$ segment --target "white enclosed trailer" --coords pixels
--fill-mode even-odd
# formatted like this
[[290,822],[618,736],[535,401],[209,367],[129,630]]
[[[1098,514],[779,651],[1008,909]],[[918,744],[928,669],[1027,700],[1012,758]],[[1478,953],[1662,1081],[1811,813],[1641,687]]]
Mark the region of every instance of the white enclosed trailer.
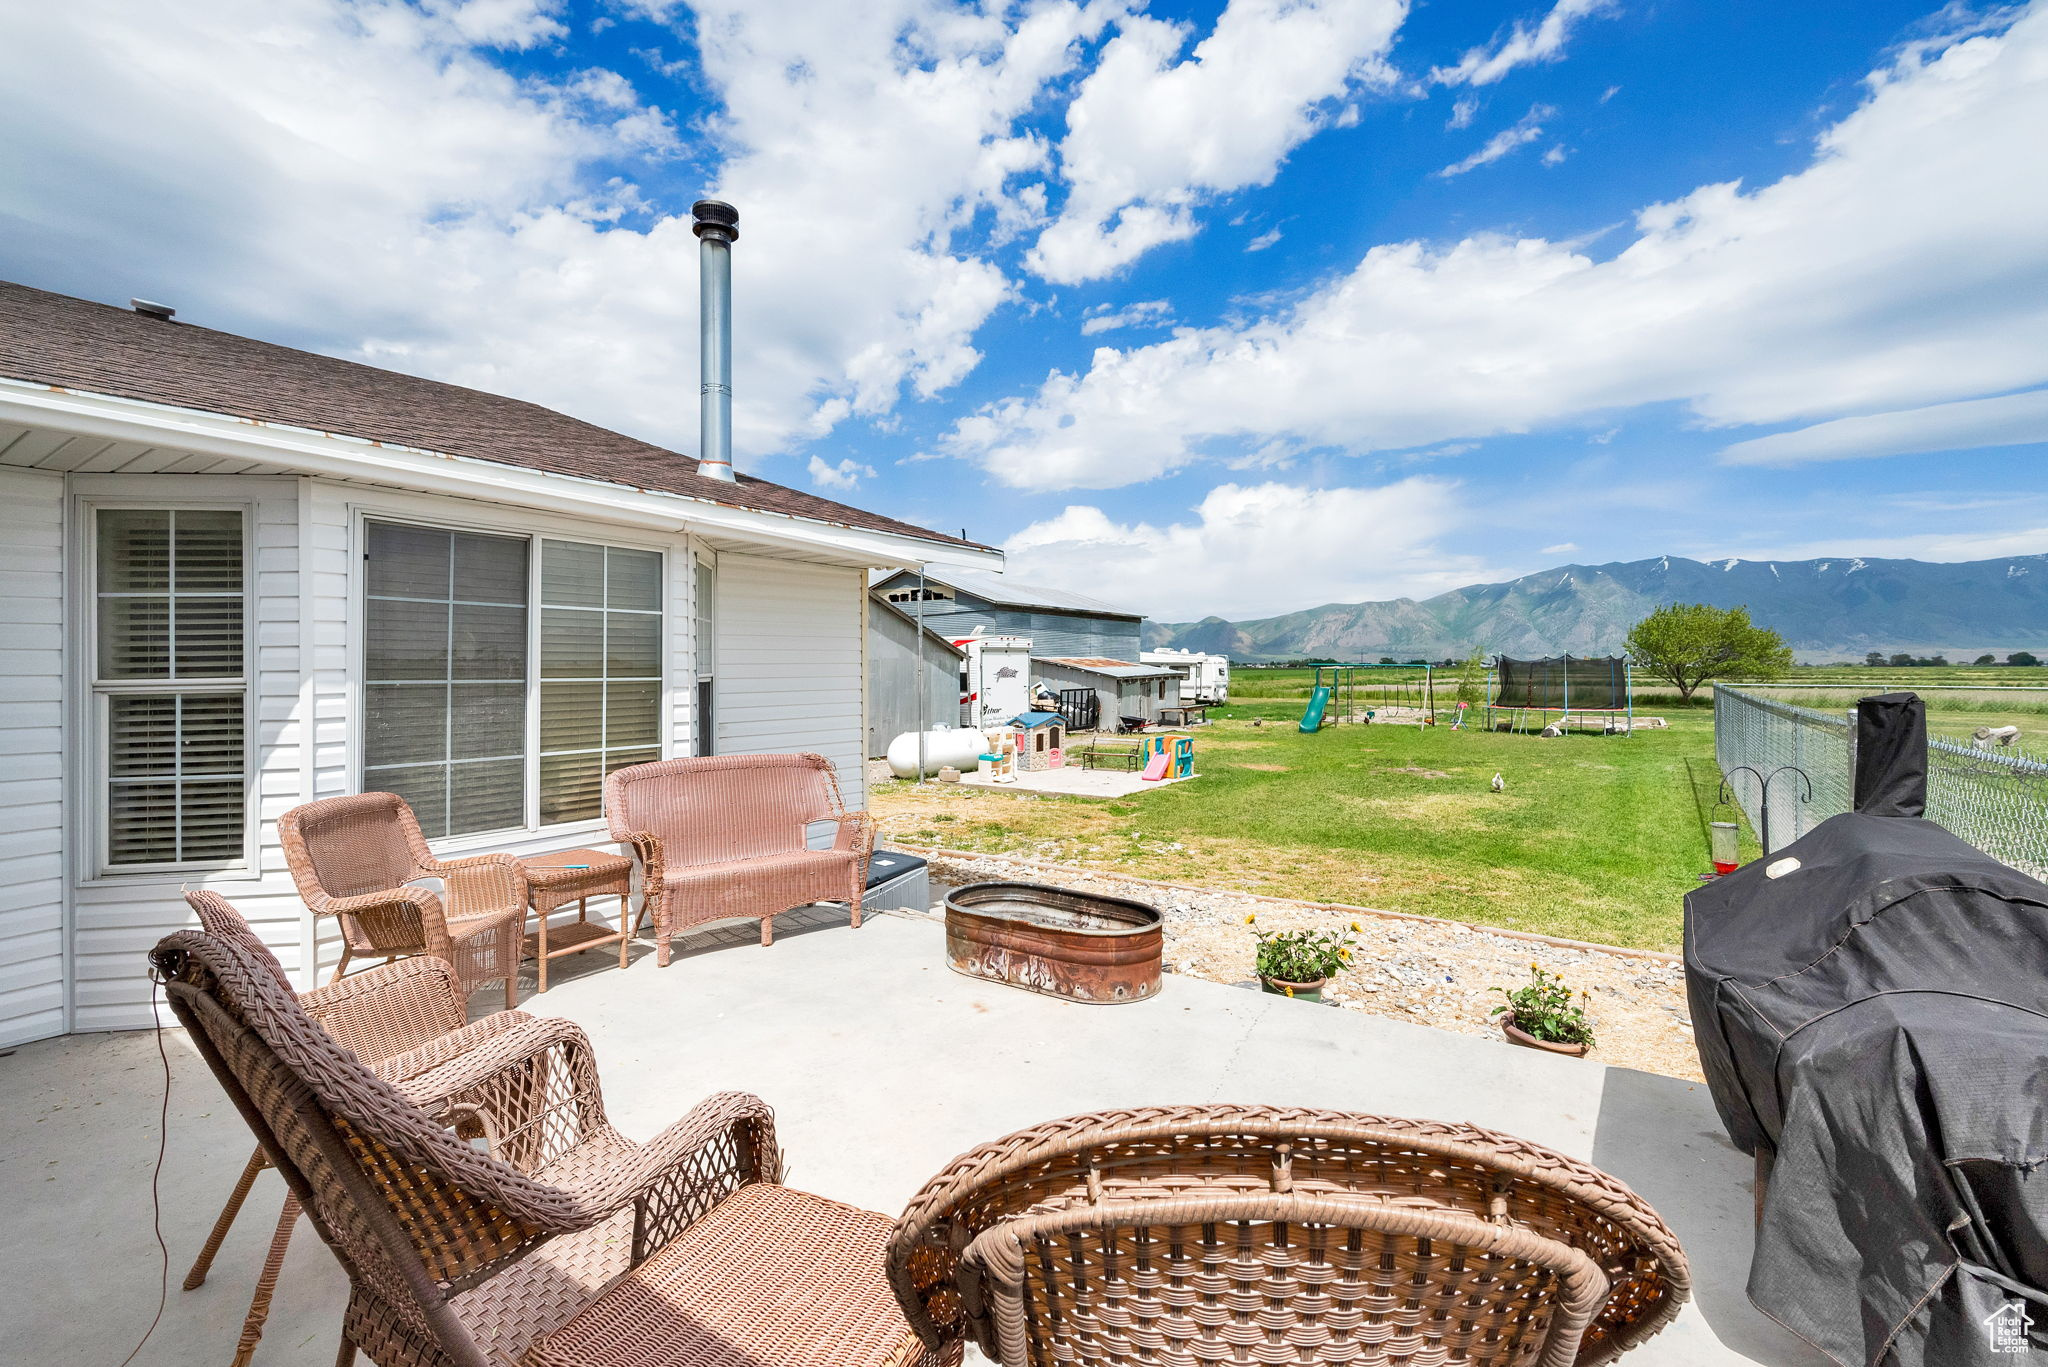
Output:
[[1004,724],[1020,713],[1031,710],[1030,677],[1032,639],[1026,637],[972,635],[953,642],[964,652],[961,690],[962,724],[980,730]]
[[1227,655],[1172,649],[1161,649],[1141,653],[1142,663],[1169,667],[1183,676],[1182,695],[1188,701],[1215,704],[1228,702],[1230,662]]

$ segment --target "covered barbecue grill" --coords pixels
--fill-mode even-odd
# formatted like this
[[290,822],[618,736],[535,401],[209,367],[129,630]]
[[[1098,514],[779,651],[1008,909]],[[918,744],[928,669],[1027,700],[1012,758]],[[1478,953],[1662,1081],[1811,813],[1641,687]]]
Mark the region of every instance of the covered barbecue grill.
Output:
[[1760,1201],[1749,1293],[1754,1303],[1848,1367],[2001,1367],[2048,1360],[2048,886],[1992,859],[1923,817],[1927,743],[1920,699],[1894,693],[1859,705],[1855,811],[1829,819],[1795,843],[1692,893],[1686,900],[1685,956],[1690,1004],[1705,1074],[1730,1139],[1758,1158]]

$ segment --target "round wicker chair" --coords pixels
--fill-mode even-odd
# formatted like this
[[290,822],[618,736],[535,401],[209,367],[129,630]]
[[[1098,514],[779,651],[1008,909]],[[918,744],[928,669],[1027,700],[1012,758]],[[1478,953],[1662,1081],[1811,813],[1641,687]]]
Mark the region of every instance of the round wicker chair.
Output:
[[1318,1110],[1214,1105],[1103,1112],[1053,1121],[978,1147],[957,1159],[913,1199],[890,1237],[889,1275],[910,1322],[933,1351],[969,1339],[1003,1366],[1244,1363],[1427,1367],[1592,1367],[1628,1350],[1667,1324],[1690,1294],[1687,1264],[1675,1236],[1651,1209],[1613,1176],[1535,1144],[1474,1127]]

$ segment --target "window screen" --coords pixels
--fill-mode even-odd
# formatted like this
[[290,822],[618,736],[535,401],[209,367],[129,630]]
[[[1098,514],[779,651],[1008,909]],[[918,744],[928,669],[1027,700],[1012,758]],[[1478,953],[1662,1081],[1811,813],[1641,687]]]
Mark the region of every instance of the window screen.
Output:
[[540,820],[543,824],[591,818],[601,814],[602,779],[614,769],[660,758],[662,675],[661,555],[652,552],[549,539],[542,543],[540,628],[539,781]]
[[364,788],[395,793],[408,800],[429,838],[524,825],[529,543],[523,539],[371,521],[367,527],[365,642]]
[[118,867],[236,861],[246,852],[245,587],[243,514],[238,510],[108,509],[95,513],[95,688],[104,727],[105,863]]

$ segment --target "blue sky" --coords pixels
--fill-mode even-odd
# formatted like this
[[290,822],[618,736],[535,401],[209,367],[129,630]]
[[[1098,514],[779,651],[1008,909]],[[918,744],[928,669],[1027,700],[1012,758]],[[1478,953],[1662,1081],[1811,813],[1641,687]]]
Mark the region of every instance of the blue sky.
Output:
[[199,322],[527,397],[691,451],[695,432],[695,256],[687,206],[707,191],[737,202],[736,399],[742,469],[1007,547],[1017,575],[1117,598],[1166,621],[1432,592],[1557,565],[1673,554],[1770,558],[1850,553],[1948,559],[2048,551],[2048,177],[2048,8],[1597,0],[1518,4],[1247,0],[1195,5],[681,0],[189,0],[165,5],[84,0],[0,19],[0,275],[111,302],[155,296]]

